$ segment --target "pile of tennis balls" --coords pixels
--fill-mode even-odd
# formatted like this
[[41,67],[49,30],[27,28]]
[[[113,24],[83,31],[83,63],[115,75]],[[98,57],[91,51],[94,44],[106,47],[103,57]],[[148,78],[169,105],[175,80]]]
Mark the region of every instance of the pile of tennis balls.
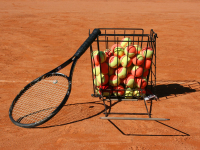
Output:
[[142,48],[138,45],[133,45],[130,38],[124,37],[119,43],[112,45],[110,49],[106,49],[105,51],[93,51],[91,55],[92,59],[93,71],[94,78],[95,92],[104,96],[123,96],[126,98],[141,97],[146,95],[145,87],[147,86],[147,81],[146,77],[148,76],[153,54],[153,49],[150,47],[146,47]]

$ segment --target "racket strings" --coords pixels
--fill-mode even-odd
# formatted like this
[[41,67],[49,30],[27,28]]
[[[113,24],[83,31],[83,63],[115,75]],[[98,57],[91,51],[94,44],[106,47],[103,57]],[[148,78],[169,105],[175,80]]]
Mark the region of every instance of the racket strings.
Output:
[[63,100],[65,96],[68,89],[68,79],[62,76],[54,76],[47,77],[32,85],[27,91],[22,94],[14,106],[12,115],[14,120],[21,123],[26,124],[34,123],[42,120],[49,116],[60,104]]

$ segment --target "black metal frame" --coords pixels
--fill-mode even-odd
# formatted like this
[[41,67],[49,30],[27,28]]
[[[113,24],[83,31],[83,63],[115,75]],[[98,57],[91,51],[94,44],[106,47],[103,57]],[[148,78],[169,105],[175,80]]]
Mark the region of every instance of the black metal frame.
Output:
[[[150,30],[150,34],[145,34],[143,29],[139,28],[98,28],[101,30],[101,34],[90,46],[91,61],[92,75],[93,81],[94,79],[93,68],[92,59],[93,55],[93,51],[96,50],[101,51],[107,49],[112,45],[109,44],[115,44],[120,42],[121,38],[128,37],[130,38],[132,43],[135,44],[140,45],[141,47],[145,46],[148,47],[150,46],[153,50],[153,54],[151,66],[149,70],[149,73],[147,77],[147,85],[145,88],[146,91],[152,91],[146,94],[148,96],[152,94],[156,94],[156,88],[155,90],[156,82],[156,41],[157,35],[153,30],[153,29]],[[155,98],[149,99],[150,103],[150,108],[148,109],[146,101],[144,96],[138,96],[131,98],[133,99],[128,99],[127,100],[125,96],[114,95],[104,96],[103,95],[98,93],[97,91],[98,87],[94,85],[94,81],[93,84],[93,90],[94,94],[91,95],[94,97],[98,97],[103,101],[105,108],[105,117],[101,117],[101,119],[108,119],[129,120],[158,120],[162,121],[170,119],[158,118],[151,118],[152,104],[152,100],[156,99]],[[119,113],[111,112],[112,102],[113,101],[136,101],[144,99],[144,104],[147,111],[147,113]],[[137,115],[146,115],[149,117],[147,118],[139,118],[117,117],[108,117],[109,114],[116,114],[120,115],[121,114],[126,115],[130,114]],[[107,108],[106,101],[110,101],[109,105],[109,111]],[[140,86],[139,91],[141,91],[142,90]],[[103,42],[105,45],[104,47],[102,44]],[[145,59],[146,61],[146,57],[145,55]],[[101,65],[100,63],[100,67],[101,69]],[[131,89],[132,91],[135,89]],[[101,76],[101,71],[100,74]],[[143,73],[142,76],[143,78]]]

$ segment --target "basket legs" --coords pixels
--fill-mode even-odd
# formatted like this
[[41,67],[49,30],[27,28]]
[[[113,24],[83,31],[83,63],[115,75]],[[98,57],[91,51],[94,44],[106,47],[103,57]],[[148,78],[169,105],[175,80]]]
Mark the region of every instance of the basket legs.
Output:
[[[100,119],[115,120],[140,120],[153,121],[157,120],[158,121],[164,121],[169,120],[171,119],[161,118],[151,118],[152,104],[153,103],[152,100],[148,100],[150,101],[150,108],[148,109],[146,102],[146,100],[144,100],[144,103],[147,113],[125,113],[115,112],[111,112],[111,109],[113,105],[112,106],[112,101],[114,101],[110,99],[106,99],[102,98],[104,104],[105,110],[104,115],[105,113],[105,117],[100,117]],[[145,115],[149,117],[147,118],[142,118],[126,117],[109,117],[108,118],[109,114],[124,115]],[[105,102],[105,101],[109,101],[109,105],[111,106],[107,106]],[[118,102],[122,101],[124,100],[118,100]],[[134,98],[132,101],[135,101]],[[113,99],[116,100],[118,99]],[[129,100],[131,101],[131,99]]]

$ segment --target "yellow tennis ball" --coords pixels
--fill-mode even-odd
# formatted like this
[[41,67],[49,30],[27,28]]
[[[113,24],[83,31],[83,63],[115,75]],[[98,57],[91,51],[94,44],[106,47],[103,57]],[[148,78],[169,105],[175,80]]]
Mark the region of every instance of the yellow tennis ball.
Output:
[[108,85],[103,85],[105,86],[100,86],[99,91],[99,93],[103,95],[104,96],[111,96],[112,94],[112,87]]
[[99,66],[95,66],[93,69],[93,73],[96,77],[97,76],[100,74],[100,66],[98,65]]
[[130,46],[126,46],[124,50],[125,55],[126,55],[131,58],[133,58],[136,54],[136,48],[132,45],[128,45]]
[[91,55],[92,55],[92,58],[93,64],[97,65],[96,66],[100,64],[101,63],[105,62],[106,60],[106,54],[102,51],[93,51]]
[[123,67],[127,67],[131,66],[132,62],[132,61],[127,55],[123,55],[120,59],[120,62]]
[[120,46],[119,46],[115,48],[114,51],[114,56],[118,56],[116,57],[121,58],[124,54],[124,48]]
[[140,89],[136,88],[133,93],[133,96],[138,97],[144,97],[146,94],[146,90],[144,89]]
[[134,98],[135,97],[139,97],[140,95],[140,91],[136,89],[135,89],[133,93]]
[[141,66],[144,62],[144,57],[140,54],[137,55],[137,56],[132,59],[133,64],[137,66]]
[[111,75],[109,79],[109,85],[114,86],[118,86],[120,83],[120,78],[115,75]]
[[147,79],[144,77],[141,77],[137,78],[136,82],[136,86],[139,88],[140,88],[144,89],[147,85]]
[[127,46],[131,45],[132,43],[130,38],[126,37],[127,38],[123,38],[120,44],[120,46],[122,46],[124,48]]
[[100,72],[103,74],[108,74],[108,64],[104,62],[105,63],[101,63],[100,65],[94,67],[93,70],[93,74],[97,76],[101,73]]
[[128,73],[127,74],[127,69],[123,67],[119,67],[119,68],[115,70],[115,72],[116,76],[117,76],[121,79],[125,78],[126,77]]
[[100,74],[96,77],[97,79],[97,83],[101,84],[99,85],[104,85],[108,83],[109,79],[108,75],[106,74]]
[[95,75],[94,77],[94,82],[93,80],[94,84],[94,85],[98,86],[97,87],[101,85],[98,81],[97,83],[97,79]]
[[109,66],[112,68],[116,68],[120,65],[120,61],[118,57],[114,56],[111,56],[109,60]]
[[126,99],[130,99],[133,98],[133,90],[131,88],[127,88],[125,92],[125,97]]
[[117,96],[123,96],[124,94],[124,87],[121,85],[114,87],[113,92],[114,95]]
[[135,77],[133,75],[129,74],[124,80],[124,84],[129,87],[132,88],[135,86]]
[[153,55],[153,49],[150,47],[146,47],[142,49],[140,53],[143,57],[147,59],[151,59]]

